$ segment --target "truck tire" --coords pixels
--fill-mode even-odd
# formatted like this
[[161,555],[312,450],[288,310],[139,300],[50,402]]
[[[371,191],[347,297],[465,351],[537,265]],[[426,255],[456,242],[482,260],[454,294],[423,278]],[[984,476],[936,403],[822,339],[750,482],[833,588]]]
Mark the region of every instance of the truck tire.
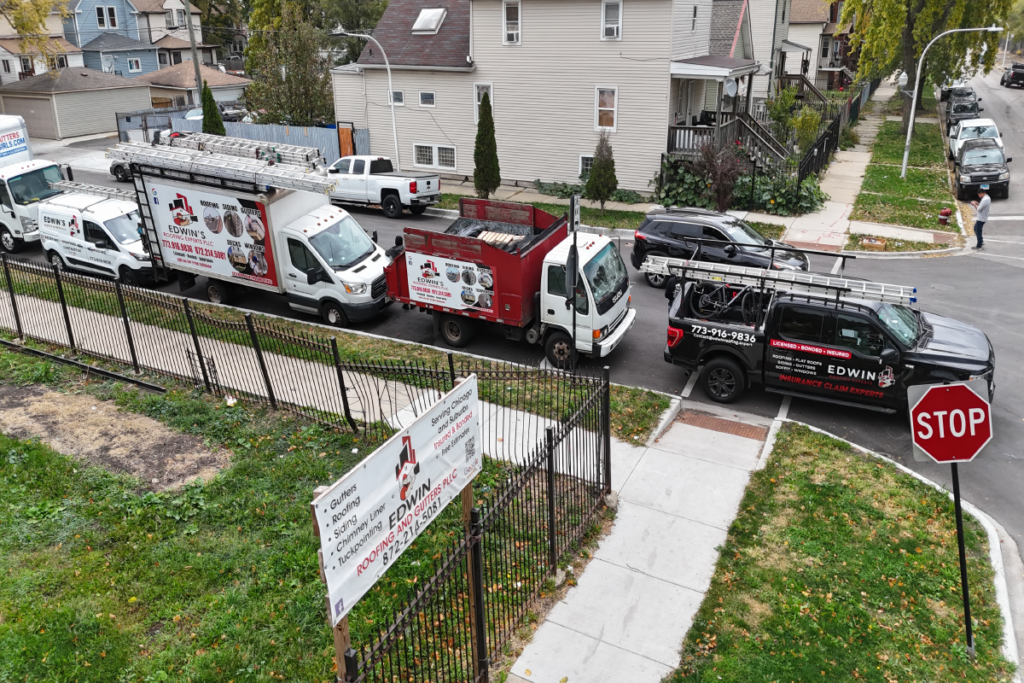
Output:
[[328,301],[321,307],[321,314],[325,322],[331,326],[340,327],[348,326],[349,320],[339,304]]
[[719,356],[706,364],[701,375],[700,380],[705,393],[711,400],[721,403],[730,403],[736,401],[744,392],[746,385],[746,377],[744,372],[736,361],[724,356]]
[[114,176],[118,182],[128,182],[130,178],[125,167],[121,165],[114,166]]
[[122,266],[119,270],[119,281],[124,285],[136,287],[140,286],[140,282],[136,272],[126,266]]
[[558,369],[568,370],[572,370],[572,339],[566,334],[562,332],[555,332],[550,335],[545,345],[545,351],[547,359],[551,365]]
[[389,194],[384,197],[381,203],[381,206],[385,216],[392,219],[396,219],[401,217],[403,211],[403,207],[398,196],[394,194]]
[[222,304],[227,304],[233,299],[231,287],[226,283],[216,280],[209,280],[207,284],[206,291],[208,300],[213,303]]
[[428,207],[424,206],[410,206],[410,212],[414,215],[420,215],[424,214]]
[[18,240],[16,240],[11,232],[5,227],[0,226],[0,246],[5,251],[9,253],[15,253],[21,250],[22,243]]
[[[648,285],[654,288],[662,289],[666,286],[667,277],[665,275],[647,272],[645,272],[644,275]],[[645,254],[644,261],[650,256],[656,256],[663,257],[667,254],[656,252],[652,252]]]
[[66,265],[61,256],[55,251],[51,251],[48,255],[48,260],[51,265],[55,267],[62,272],[66,270]]
[[475,331],[475,327],[474,323],[471,319],[461,316],[446,314],[441,318],[440,325],[441,334],[445,342],[450,346],[458,348],[466,346],[473,336]]

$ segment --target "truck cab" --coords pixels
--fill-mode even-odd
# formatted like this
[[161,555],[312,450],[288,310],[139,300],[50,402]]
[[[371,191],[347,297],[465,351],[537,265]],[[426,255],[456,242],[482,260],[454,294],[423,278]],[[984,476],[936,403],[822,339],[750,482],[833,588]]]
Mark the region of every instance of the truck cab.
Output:
[[338,203],[379,204],[387,218],[397,218],[401,216],[404,208],[409,208],[413,214],[420,214],[440,200],[440,180],[437,174],[422,172],[395,171],[391,160],[386,157],[358,155],[343,157],[328,167],[329,177],[337,182],[330,194],[332,201]]
[[63,170],[53,161],[34,160],[22,162],[0,167],[0,247],[10,253],[18,252],[27,244],[39,241],[40,237],[38,222],[39,202],[59,194],[63,191],[52,188],[48,184],[65,180]]

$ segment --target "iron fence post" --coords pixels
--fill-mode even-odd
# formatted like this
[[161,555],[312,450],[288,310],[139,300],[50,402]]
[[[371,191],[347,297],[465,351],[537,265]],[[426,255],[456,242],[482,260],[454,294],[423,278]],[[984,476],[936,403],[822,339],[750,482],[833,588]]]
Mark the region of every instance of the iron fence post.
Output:
[[213,393],[205,362],[203,356],[196,329],[188,299],[183,299],[183,305],[188,325],[195,349],[197,360],[207,392]]
[[449,352],[447,355],[448,364],[451,383],[451,388],[454,389],[456,380],[453,358],[453,354]]
[[11,302],[11,306],[14,317],[17,333],[19,339],[24,339],[24,334],[22,328],[20,317],[15,297],[15,290],[13,284],[13,280],[10,274],[6,253],[0,252],[0,259],[2,259],[2,264]]
[[351,647],[346,650],[344,654],[345,672],[343,681],[354,681],[358,678],[359,670],[356,651]]
[[475,626],[473,635],[474,645],[473,650],[477,665],[477,682],[482,683],[489,682],[488,661],[488,651],[486,637],[486,614],[484,602],[482,544],[482,528],[479,508],[472,508],[471,513],[471,533],[470,544],[471,560],[473,568],[471,590],[474,594]]
[[57,286],[59,299],[62,309],[68,337],[69,345],[73,353],[77,352],[72,329],[68,308],[66,302],[63,286],[60,274],[60,270],[55,264],[52,268]]
[[135,372],[139,374],[140,370],[132,333],[120,281],[115,280],[115,288],[124,325],[132,363]]
[[610,370],[609,366],[604,366],[602,380],[602,401],[601,420],[604,469],[604,493],[610,493],[612,490],[611,471],[611,449],[610,426]]
[[343,406],[344,415],[354,432],[358,431],[356,423],[350,412],[350,406],[348,400],[346,387],[338,349],[336,337],[331,337],[331,346],[339,383]]
[[546,430],[546,441],[547,487],[548,539],[549,546],[548,558],[549,570],[555,574],[557,567],[557,540],[555,506],[554,448],[553,428],[549,427]]
[[246,312],[245,317],[246,324],[248,328],[253,346],[257,356],[258,364],[262,374],[270,403],[272,408],[276,409],[277,405],[268,371],[265,363],[251,314]]

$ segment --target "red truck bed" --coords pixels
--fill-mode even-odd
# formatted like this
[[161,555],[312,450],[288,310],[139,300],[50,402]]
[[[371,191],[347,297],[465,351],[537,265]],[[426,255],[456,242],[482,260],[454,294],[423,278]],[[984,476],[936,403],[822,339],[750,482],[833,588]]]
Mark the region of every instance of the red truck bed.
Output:
[[534,295],[539,291],[543,262],[547,253],[567,236],[567,221],[528,205],[464,198],[460,202],[460,218],[444,233],[408,227],[404,229],[404,251],[386,269],[388,296],[392,300],[424,308],[478,318],[515,327],[524,327],[536,316]]

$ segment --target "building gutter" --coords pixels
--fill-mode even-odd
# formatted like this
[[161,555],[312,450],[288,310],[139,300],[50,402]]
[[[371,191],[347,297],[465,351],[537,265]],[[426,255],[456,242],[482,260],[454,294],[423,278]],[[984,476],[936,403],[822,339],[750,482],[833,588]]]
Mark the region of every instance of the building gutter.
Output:
[[[390,69],[395,70],[434,71],[453,72],[474,72],[477,66],[459,67],[427,66],[401,65],[396,65],[392,64]],[[358,64],[361,69],[377,69],[382,70],[386,68],[384,64]]]

